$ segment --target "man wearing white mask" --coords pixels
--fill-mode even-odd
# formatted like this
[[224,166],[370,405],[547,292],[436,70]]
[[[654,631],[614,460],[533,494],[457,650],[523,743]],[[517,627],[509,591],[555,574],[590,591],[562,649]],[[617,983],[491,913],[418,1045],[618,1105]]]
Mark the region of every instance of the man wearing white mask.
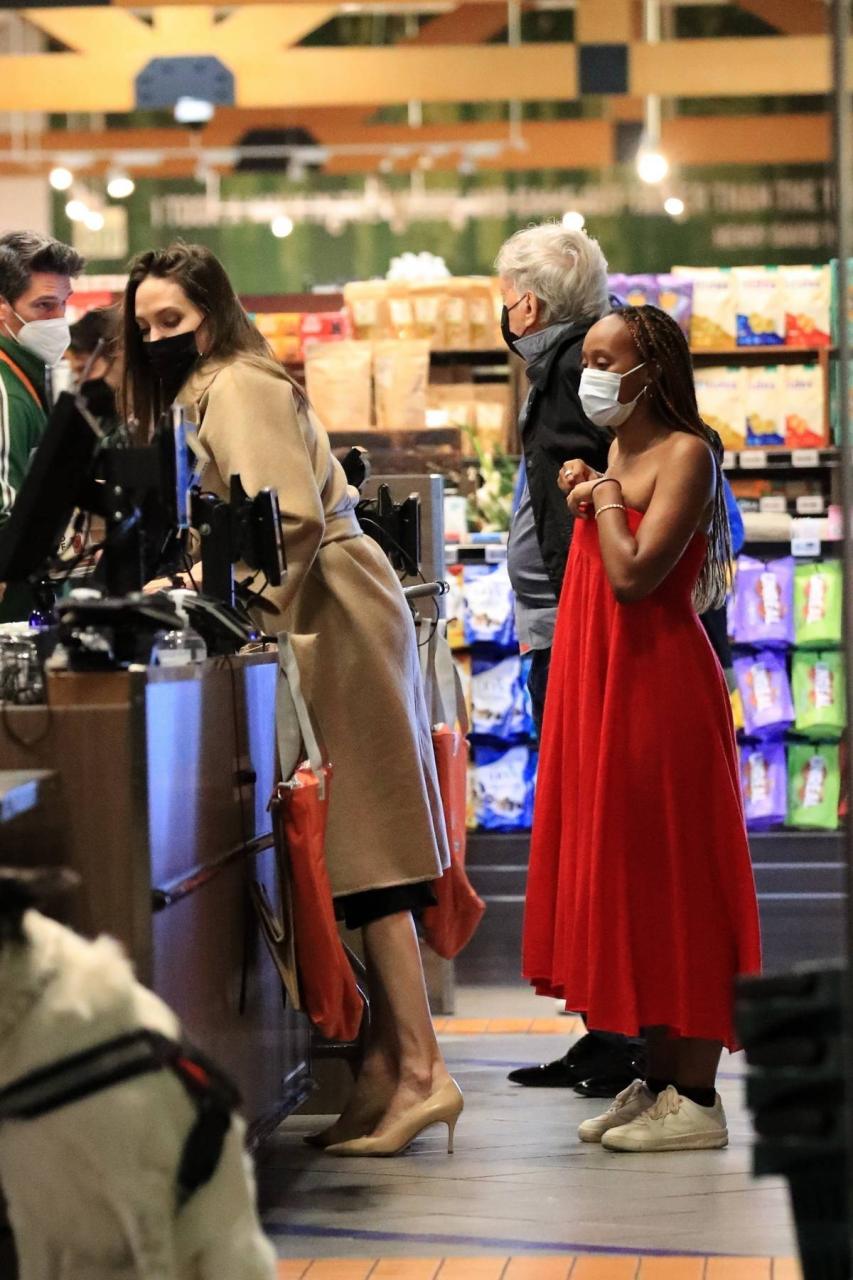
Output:
[[[48,409],[47,370],[57,366],[71,341],[65,313],[73,278],[84,270],[84,259],[70,246],[35,232],[17,231],[0,236],[0,527],[7,519],[33,453],[46,427]],[[0,612],[0,621],[28,617],[30,602],[28,591],[10,588]]]

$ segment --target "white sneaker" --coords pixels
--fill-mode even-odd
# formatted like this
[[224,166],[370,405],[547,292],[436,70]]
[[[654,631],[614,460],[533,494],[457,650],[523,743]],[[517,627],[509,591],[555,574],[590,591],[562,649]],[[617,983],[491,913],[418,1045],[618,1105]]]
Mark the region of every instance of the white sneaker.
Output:
[[578,1135],[582,1142],[593,1143],[601,1142],[603,1136],[608,1130],[621,1126],[626,1126],[654,1104],[655,1096],[646,1086],[643,1080],[637,1079],[619,1094],[605,1113],[585,1121],[579,1126]]
[[602,1138],[602,1145],[608,1150],[626,1152],[648,1152],[717,1149],[728,1145],[728,1134],[725,1115],[720,1097],[716,1094],[714,1107],[703,1107],[682,1096],[670,1085],[660,1093],[653,1105],[631,1121],[619,1127],[611,1127]]

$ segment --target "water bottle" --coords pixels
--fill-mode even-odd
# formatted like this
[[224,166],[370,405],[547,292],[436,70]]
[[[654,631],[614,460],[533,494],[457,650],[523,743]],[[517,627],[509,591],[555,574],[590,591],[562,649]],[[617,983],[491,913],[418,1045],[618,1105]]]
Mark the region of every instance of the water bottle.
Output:
[[187,611],[183,606],[183,598],[190,593],[175,590],[169,593],[176,608],[178,624],[175,628],[158,631],[155,637],[152,652],[152,663],[156,665],[175,667],[203,661],[207,658],[207,649],[204,639],[191,625]]

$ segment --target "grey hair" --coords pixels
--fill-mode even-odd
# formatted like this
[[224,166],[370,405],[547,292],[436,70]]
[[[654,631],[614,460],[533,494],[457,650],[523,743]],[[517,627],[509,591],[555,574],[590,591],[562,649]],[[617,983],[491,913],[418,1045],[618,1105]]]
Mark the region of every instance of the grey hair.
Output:
[[519,230],[505,242],[496,259],[496,269],[499,275],[507,279],[519,293],[531,292],[543,307],[543,320],[547,324],[563,321],[597,320],[609,311],[607,262],[597,241],[581,230],[570,230],[557,223],[549,222]]

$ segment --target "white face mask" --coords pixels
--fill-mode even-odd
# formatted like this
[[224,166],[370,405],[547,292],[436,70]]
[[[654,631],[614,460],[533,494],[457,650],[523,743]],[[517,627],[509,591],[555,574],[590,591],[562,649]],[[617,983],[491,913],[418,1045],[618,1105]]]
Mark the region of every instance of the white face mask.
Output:
[[18,319],[22,321],[22,327],[16,335],[7,330],[16,341],[26,349],[41,359],[46,365],[53,367],[57,365],[70,345],[70,330],[68,322],[65,318],[57,318],[26,322],[17,312],[13,312]]
[[619,396],[622,380],[643,366],[646,362],[642,362],[623,374],[586,368],[581,371],[579,395],[584,412],[591,422],[600,427],[618,427],[626,421],[633,411],[640,398],[646,390],[645,385],[633,400],[626,403],[620,403]]

